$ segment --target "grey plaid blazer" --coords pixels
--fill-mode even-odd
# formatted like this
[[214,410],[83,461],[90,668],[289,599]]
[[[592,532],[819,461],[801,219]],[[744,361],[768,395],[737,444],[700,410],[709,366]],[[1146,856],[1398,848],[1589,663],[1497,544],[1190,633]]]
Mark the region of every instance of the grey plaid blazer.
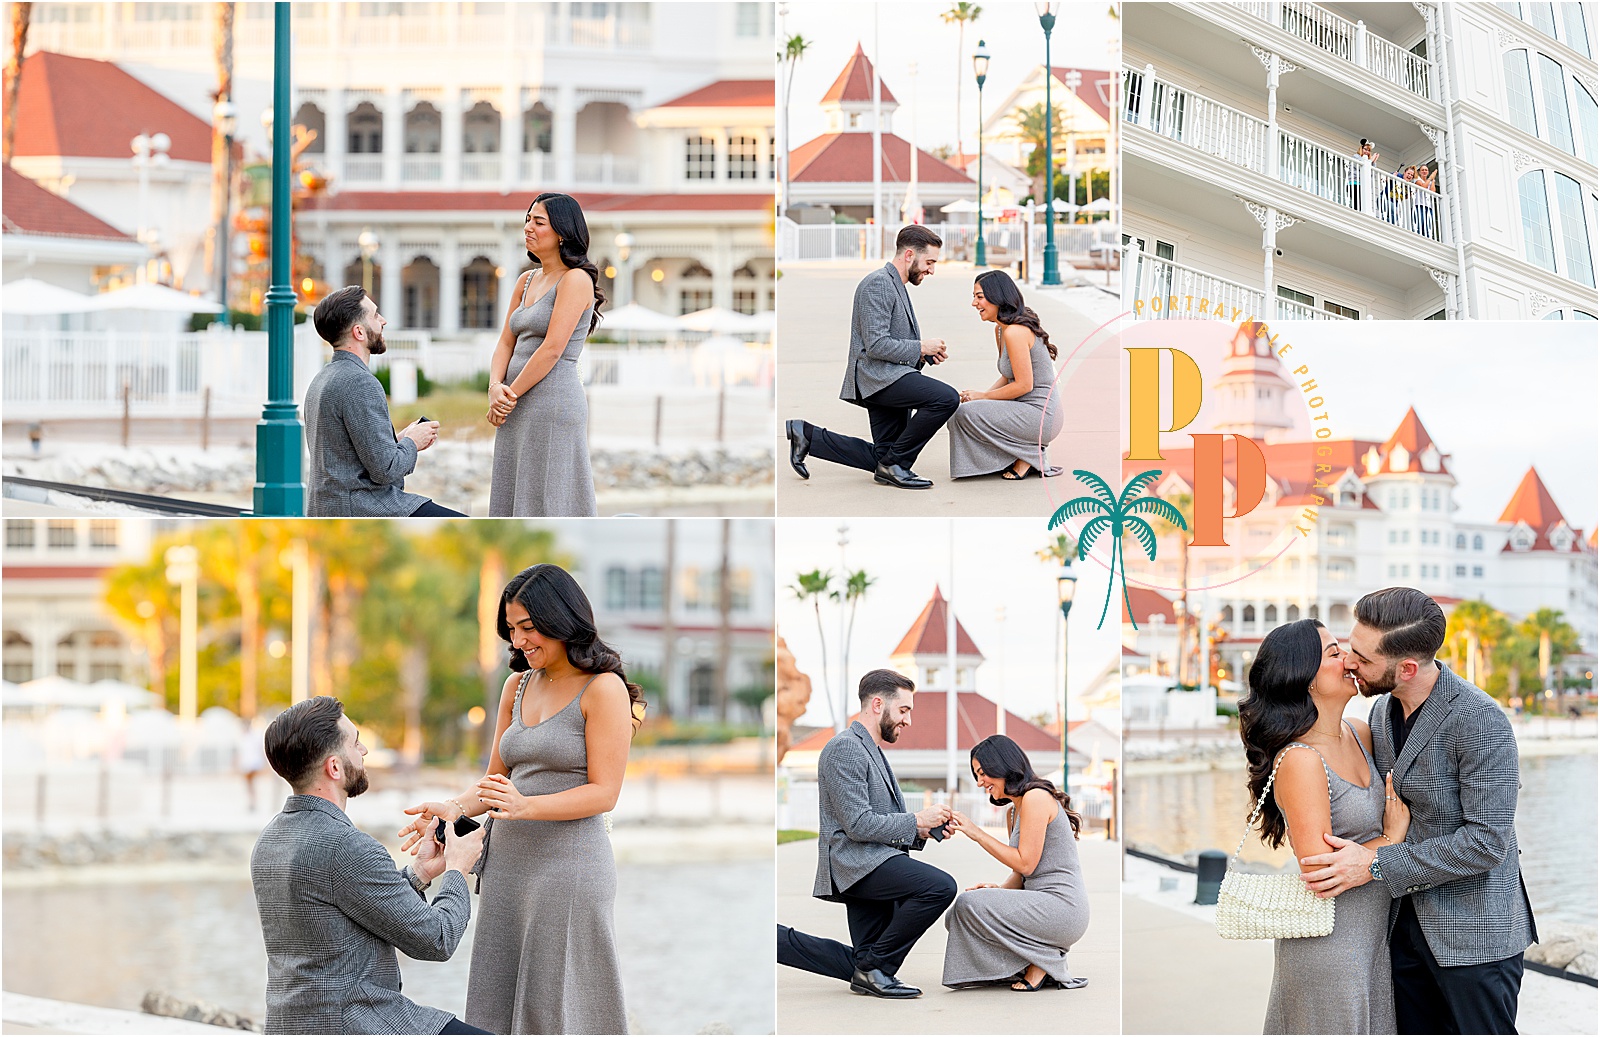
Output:
[[403,491],[404,478],[416,468],[417,445],[396,435],[381,385],[362,360],[347,350],[335,350],[331,360],[311,381],[304,402],[305,433],[309,464],[307,511],[308,517],[405,517],[429,499]]
[[1486,963],[1517,955],[1538,938],[1521,874],[1514,822],[1519,785],[1518,748],[1508,720],[1494,699],[1438,662],[1439,676],[1432,692],[1419,709],[1399,760],[1395,757],[1389,710],[1392,695],[1378,696],[1369,713],[1375,761],[1381,775],[1393,774],[1395,788],[1412,812],[1406,841],[1377,848],[1377,861],[1393,900],[1390,915],[1391,930],[1403,897],[1409,895],[1430,948],[1441,965],[1456,966]]
[[858,720],[828,742],[818,758],[819,816],[818,858],[813,896],[830,900],[872,872],[878,866],[895,855],[923,847],[926,841],[918,836],[915,815],[909,811],[894,776],[865,727]]
[[906,288],[893,264],[889,263],[864,277],[857,286],[853,302],[849,358],[840,396],[845,401],[856,402],[886,387],[905,375],[922,368],[925,362],[921,352],[921,334]]
[[341,809],[319,796],[292,795],[259,836],[251,857],[251,873],[268,959],[265,1032],[271,1033],[328,1034],[438,1034],[452,1018],[450,1012],[415,1004],[403,996],[396,947],[416,960],[448,960],[461,939],[471,913],[471,895],[461,873],[447,870],[440,880],[440,890],[431,905],[413,889],[405,872],[396,868],[390,854],[377,840],[355,828]]

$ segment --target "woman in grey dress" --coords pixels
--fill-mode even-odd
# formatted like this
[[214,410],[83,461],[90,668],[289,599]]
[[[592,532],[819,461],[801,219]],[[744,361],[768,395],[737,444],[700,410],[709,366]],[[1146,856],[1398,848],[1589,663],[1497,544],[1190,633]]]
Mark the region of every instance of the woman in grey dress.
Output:
[[1065,419],[1058,399],[1054,393],[1056,348],[1009,275],[997,269],[981,273],[974,282],[972,305],[983,321],[995,323],[999,379],[989,389],[960,391],[962,403],[948,424],[952,478],[960,478],[998,473],[1007,480],[1020,480],[1037,472],[1052,476],[1060,472],[1048,465],[1047,446],[1060,432]]
[[556,565],[539,564],[520,572],[505,588],[499,610],[498,635],[511,644],[511,675],[503,687],[488,772],[473,788],[450,800],[428,802],[406,809],[418,819],[402,831],[409,849],[441,818],[489,814],[483,853],[477,865],[481,895],[468,982],[465,1021],[490,1032],[506,1034],[626,1034],[627,1022],[616,951],[613,912],[617,880],[605,814],[614,808],[621,788],[632,734],[644,715],[639,685],[627,682],[619,655],[597,637],[590,603],[571,575]]
[[587,439],[588,409],[577,361],[606,299],[598,284],[599,271],[588,257],[589,231],[580,206],[566,194],[538,194],[525,215],[524,240],[535,269],[522,275],[491,361],[488,420],[497,427],[490,490],[490,516],[501,517],[593,516],[597,513]]
[[[1366,723],[1341,719],[1346,705],[1359,690],[1335,639],[1318,621],[1307,619],[1279,626],[1265,637],[1248,674],[1249,695],[1239,703],[1240,729],[1246,752],[1252,805],[1260,798],[1276,766],[1276,777],[1257,824],[1263,841],[1274,848],[1289,840],[1298,859],[1328,851],[1323,832],[1358,841],[1369,847],[1404,841],[1410,812],[1392,791],[1392,782],[1380,780],[1371,753],[1371,733]],[[1396,1030],[1387,931],[1391,897],[1381,883],[1372,882],[1338,896],[1334,931],[1327,936],[1275,940],[1273,980],[1263,1033],[1395,1034]]]
[[1088,895],[1083,885],[1076,844],[1080,821],[1065,793],[1035,774],[1021,746],[1004,735],[993,735],[976,744],[970,754],[973,776],[995,805],[1006,805],[1010,841],[1004,844],[959,812],[953,814],[952,827],[975,842],[1012,872],[1001,884],[979,883],[960,894],[946,915],[947,939],[942,983],[952,987],[1008,982],[1016,991],[1037,991],[1046,987],[1069,989],[1084,986],[1088,981],[1071,976],[1066,962],[1067,950],[1083,936],[1089,923]]

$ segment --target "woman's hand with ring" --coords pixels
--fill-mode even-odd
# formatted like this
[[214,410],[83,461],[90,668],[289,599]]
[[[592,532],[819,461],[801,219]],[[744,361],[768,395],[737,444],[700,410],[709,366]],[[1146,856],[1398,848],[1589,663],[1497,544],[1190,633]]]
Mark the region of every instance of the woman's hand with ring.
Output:
[[965,888],[968,891],[986,888],[1001,888],[998,884],[984,882],[986,883],[978,883]]
[[490,774],[478,782],[478,796],[489,808],[489,816],[498,819],[533,819],[532,798],[523,796],[504,774]]
[[437,818],[453,819],[458,812],[452,805],[441,801],[427,801],[405,809],[403,813],[420,815],[414,821],[400,829],[397,834],[403,838],[401,849],[416,854],[420,840],[431,835],[431,831]]

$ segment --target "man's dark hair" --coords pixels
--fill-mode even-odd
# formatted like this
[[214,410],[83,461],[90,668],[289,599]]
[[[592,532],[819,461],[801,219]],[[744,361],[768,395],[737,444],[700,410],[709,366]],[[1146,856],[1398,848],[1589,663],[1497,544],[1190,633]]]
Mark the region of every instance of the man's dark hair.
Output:
[[1366,594],[1355,603],[1355,614],[1357,621],[1383,633],[1376,652],[1390,658],[1409,658],[1422,662],[1431,661],[1436,657],[1445,639],[1446,621],[1442,608],[1433,598],[1417,589],[1409,587],[1391,587]]
[[931,247],[942,247],[942,239],[936,234],[923,225],[911,224],[902,228],[897,234],[895,246],[897,253],[910,249],[922,250]]
[[367,294],[360,285],[352,285],[337,290],[326,296],[315,308],[312,319],[319,336],[330,345],[337,346],[352,327],[361,320],[363,308],[362,304]]
[[342,702],[330,696],[318,696],[293,705],[274,719],[267,729],[264,740],[265,754],[272,768],[298,792],[314,782],[323,762],[340,749],[344,737],[338,722],[343,715]]
[[875,669],[867,673],[862,677],[858,687],[858,695],[863,707],[872,696],[881,696],[887,701],[893,699],[903,691],[915,691],[915,685],[912,680],[893,670],[887,669]]

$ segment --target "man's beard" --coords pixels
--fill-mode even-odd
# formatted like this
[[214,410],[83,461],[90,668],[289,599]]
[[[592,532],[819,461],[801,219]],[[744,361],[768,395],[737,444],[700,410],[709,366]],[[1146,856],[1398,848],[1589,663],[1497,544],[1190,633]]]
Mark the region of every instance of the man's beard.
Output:
[[907,281],[914,286],[919,285],[926,275],[926,273],[914,264],[908,270]]
[[369,778],[363,766],[359,773],[354,773],[352,778],[353,767],[347,764],[345,769],[347,774],[344,784],[344,791],[347,797],[353,798],[362,794],[369,789]]
[[373,331],[370,336],[368,351],[370,355],[379,355],[386,352],[386,344],[381,331]]
[[899,725],[887,714],[880,718],[879,730],[883,742],[894,743],[898,737]]
[[1393,691],[1396,685],[1395,676],[1398,663],[1392,661],[1382,677],[1372,680],[1360,679],[1358,686],[1361,694],[1365,697],[1375,697],[1381,694]]

